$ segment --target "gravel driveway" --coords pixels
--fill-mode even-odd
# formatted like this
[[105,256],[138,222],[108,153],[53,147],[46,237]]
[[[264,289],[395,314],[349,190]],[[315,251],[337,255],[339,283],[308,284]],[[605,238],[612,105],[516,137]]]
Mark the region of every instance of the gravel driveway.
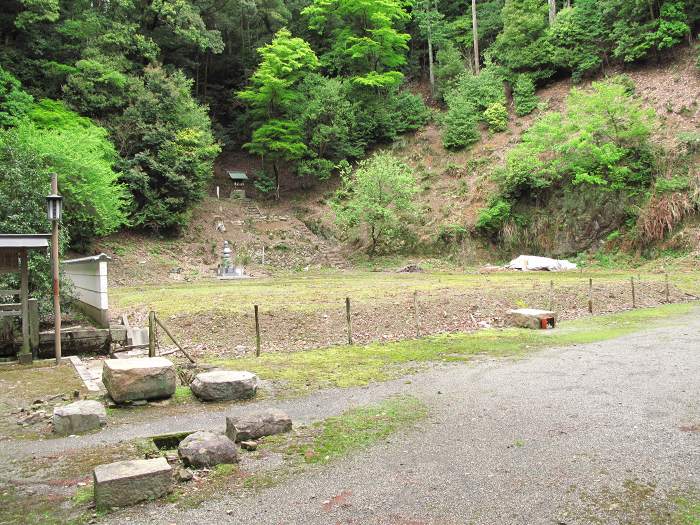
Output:
[[[254,495],[220,495],[196,509],[181,509],[171,505],[145,505],[109,518],[108,523],[209,524],[234,523],[279,524],[467,524],[668,523],[661,510],[648,509],[658,499],[662,507],[665,495],[700,489],[700,317],[696,313],[672,325],[606,342],[543,351],[521,360],[486,361],[478,364],[442,367],[413,378],[412,383],[394,382],[355,391],[340,404],[351,405],[402,390],[420,398],[429,405],[430,417],[414,429],[329,466],[318,468]],[[633,487],[647,487],[654,497],[639,494]],[[337,400],[327,399],[334,411],[341,408]],[[601,521],[593,521],[598,512],[604,512]],[[324,413],[324,396],[317,403]]]

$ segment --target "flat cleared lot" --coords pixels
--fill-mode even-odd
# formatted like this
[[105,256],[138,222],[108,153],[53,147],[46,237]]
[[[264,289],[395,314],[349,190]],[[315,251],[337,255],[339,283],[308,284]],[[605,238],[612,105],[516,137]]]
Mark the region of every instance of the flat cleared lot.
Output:
[[[582,272],[560,273],[537,272],[455,273],[416,273],[406,274],[386,272],[302,273],[281,277],[235,281],[209,281],[129,288],[115,288],[110,291],[113,313],[128,313],[132,324],[146,325],[148,310],[155,310],[181,340],[199,356],[233,357],[252,353],[254,346],[253,305],[259,304],[263,351],[291,351],[347,343],[345,297],[351,297],[353,338],[356,343],[405,339],[419,335],[476,330],[484,326],[501,326],[505,311],[511,308],[534,307],[554,308],[563,320],[587,316],[589,278],[593,279],[594,313],[618,312],[632,307],[630,276],[635,278],[636,306],[656,306],[666,301],[664,276],[660,273]],[[686,302],[700,289],[700,272],[670,274],[670,302]],[[414,310],[414,293],[419,311]]]

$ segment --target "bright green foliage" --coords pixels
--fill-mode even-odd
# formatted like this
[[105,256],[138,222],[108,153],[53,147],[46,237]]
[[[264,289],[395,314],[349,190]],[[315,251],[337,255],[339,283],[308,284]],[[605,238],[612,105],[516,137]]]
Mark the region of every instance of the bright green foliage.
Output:
[[23,90],[19,81],[7,71],[0,66],[0,127],[5,126],[10,126],[18,124],[20,120],[28,114],[33,104],[33,97]]
[[477,229],[483,232],[492,233],[497,232],[507,222],[511,215],[512,205],[509,201],[503,198],[496,198],[490,203],[488,207],[480,211],[475,225]]
[[507,153],[504,171],[500,175],[501,193],[480,216],[479,223],[484,231],[493,231],[504,224],[512,209],[504,204],[512,204],[520,199],[533,199],[543,195],[551,188],[585,186],[585,191],[623,191],[630,196],[641,196],[652,180],[652,161],[648,144],[654,121],[654,111],[644,109],[641,101],[630,95],[624,85],[611,81],[594,83],[591,90],[572,90],[567,102],[567,110],[563,114],[555,112],[541,116],[523,136],[522,143]]
[[535,86],[533,80],[527,74],[520,74],[517,78],[513,86],[513,96],[516,115],[523,116],[530,114],[537,107],[539,100],[535,93]]
[[115,149],[108,139],[107,131],[66,108],[63,103],[49,100],[42,100],[30,112],[31,122],[22,122],[15,130],[19,142],[42,159],[43,165],[47,170],[58,174],[60,188],[65,200],[65,223],[73,243],[84,243],[96,236],[110,234],[126,223],[125,207],[128,201],[126,189],[117,182],[118,175],[113,169],[117,157]]
[[43,22],[54,22],[58,20],[60,11],[59,0],[20,0],[20,3],[24,9],[18,14],[15,20],[16,27],[20,29],[25,29],[35,24]]
[[458,79],[454,88],[444,96],[449,106],[454,99],[459,99],[472,105],[478,113],[482,113],[491,105],[498,102],[505,105],[506,101],[503,80],[496,68],[488,67],[481,71],[480,75],[474,75],[470,73],[466,73]]
[[410,35],[399,31],[400,26],[411,18],[399,0],[314,0],[313,4],[305,8],[302,12],[308,19],[310,29],[316,31],[326,39],[321,46],[323,50],[322,61],[325,68],[351,77],[354,82],[361,86],[377,88],[389,88],[398,86],[404,77],[398,68],[405,64]]
[[503,67],[508,71],[513,73],[528,72],[534,72],[538,77],[547,78],[551,73],[551,60],[552,50],[547,38],[548,20],[548,11],[547,2],[542,0],[506,0],[502,13],[503,29],[486,53],[487,59]]
[[260,65],[250,79],[250,86],[245,90],[238,93],[239,98],[249,105],[253,116],[260,121],[270,118],[276,118],[288,114],[296,103],[300,100],[300,94],[296,85],[305,75],[318,67],[318,59],[308,43],[301,39],[292,37],[288,30],[282,29],[275,36],[271,43],[257,50],[262,58]]
[[136,87],[137,81],[123,72],[123,68],[118,60],[107,57],[102,57],[95,59],[83,59],[76,62],[74,71],[68,76],[67,81],[63,88],[66,100],[70,103],[73,108],[84,113],[105,116],[109,115],[124,109],[128,103],[131,90]]
[[179,71],[169,75],[160,67],[148,67],[144,73],[144,80],[131,94],[132,102],[122,115],[113,121],[113,136],[124,159],[121,163],[122,177],[134,196],[134,205],[131,211],[132,225],[157,230],[177,229],[187,223],[191,207],[205,195],[206,186],[211,177],[214,159],[219,152],[219,147],[213,139],[206,107],[200,106],[191,96],[192,83]]
[[251,107],[251,114],[256,120],[256,127],[253,132],[251,141],[243,146],[249,151],[271,161],[275,177],[277,194],[279,198],[279,174],[278,161],[297,161],[307,154],[308,149],[305,143],[300,123],[291,120],[291,115],[296,111],[303,96],[298,83],[309,73],[318,67],[318,59],[307,43],[301,39],[292,37],[288,30],[282,29],[275,36],[272,42],[258,50],[262,58],[262,62],[251,78],[251,86],[237,95]]
[[505,106],[499,102],[495,102],[488,107],[484,112],[484,117],[488,125],[490,131],[495,132],[500,132],[505,131],[508,127],[508,112]]
[[470,102],[460,99],[451,99],[449,103],[449,108],[442,121],[442,142],[445,149],[456,150],[462,149],[476,142],[480,139],[480,134],[477,126],[478,118],[478,114],[475,108]]
[[408,224],[413,221],[415,210],[414,197],[418,191],[417,182],[409,167],[390,154],[377,154],[369,159],[359,163],[354,173],[343,173],[343,184],[332,205],[338,223],[347,233],[360,237],[365,235],[369,242],[368,252],[373,255],[380,248],[397,247],[405,236]]

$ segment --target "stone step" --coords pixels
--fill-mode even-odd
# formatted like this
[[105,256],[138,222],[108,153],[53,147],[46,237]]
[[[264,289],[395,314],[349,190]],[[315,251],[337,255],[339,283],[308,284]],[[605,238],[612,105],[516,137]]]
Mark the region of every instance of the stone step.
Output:
[[94,496],[97,509],[109,509],[113,507],[122,507],[163,497],[169,492],[172,482],[172,469],[164,456],[153,459],[122,461],[98,466],[93,470],[94,488]]

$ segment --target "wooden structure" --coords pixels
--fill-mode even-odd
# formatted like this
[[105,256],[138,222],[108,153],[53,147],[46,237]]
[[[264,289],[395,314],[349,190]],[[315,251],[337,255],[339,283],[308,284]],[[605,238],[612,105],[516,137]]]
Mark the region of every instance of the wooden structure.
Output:
[[247,187],[250,181],[245,172],[239,171],[234,171],[230,170],[226,172],[228,176],[232,182],[232,190],[230,194],[231,198],[245,198],[247,195]]
[[0,318],[9,317],[20,317],[22,329],[22,346],[18,358],[20,362],[27,363],[32,361],[32,351],[38,348],[39,339],[38,322],[38,309],[34,300],[30,310],[28,255],[30,250],[46,250],[49,245],[50,234],[0,234],[0,273],[20,272],[20,290],[0,290],[0,297],[10,297],[19,296],[20,302],[0,304]]

